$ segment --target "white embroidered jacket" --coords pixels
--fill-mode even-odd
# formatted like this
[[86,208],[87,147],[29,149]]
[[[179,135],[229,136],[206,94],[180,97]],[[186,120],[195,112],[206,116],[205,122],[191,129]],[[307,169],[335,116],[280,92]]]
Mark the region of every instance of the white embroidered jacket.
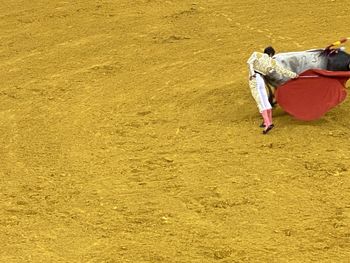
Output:
[[258,52],[253,52],[253,53],[247,61],[249,69],[249,76],[253,76],[256,71],[264,76],[276,71],[278,73],[284,76],[291,78],[296,78],[297,74],[287,69],[280,65],[273,59],[267,54]]

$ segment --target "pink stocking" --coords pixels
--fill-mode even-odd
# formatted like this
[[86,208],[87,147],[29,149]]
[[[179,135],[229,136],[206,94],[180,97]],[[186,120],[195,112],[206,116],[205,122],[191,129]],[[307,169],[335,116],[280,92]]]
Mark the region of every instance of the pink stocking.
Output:
[[271,125],[273,123],[272,118],[272,109],[267,110],[268,112],[268,117]]
[[265,128],[265,129],[269,127],[272,123],[270,119],[269,113],[268,111],[270,110],[263,110],[261,113],[262,116],[264,120]]

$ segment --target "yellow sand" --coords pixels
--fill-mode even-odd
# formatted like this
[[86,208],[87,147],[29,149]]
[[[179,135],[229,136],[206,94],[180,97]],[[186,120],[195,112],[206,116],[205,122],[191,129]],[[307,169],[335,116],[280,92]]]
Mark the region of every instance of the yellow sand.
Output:
[[278,52],[296,51],[327,46],[340,38],[349,36],[349,0],[269,1],[256,0],[238,1],[214,0],[183,1],[177,0],[119,0],[35,1],[13,0],[0,4],[0,213],[0,262],[153,262],[179,263],[234,262],[349,262],[350,254],[350,139],[350,106],[349,99],[319,120],[311,122],[298,122],[278,108],[274,113],[275,128],[266,136],[261,135],[260,117],[248,87],[246,61],[250,54],[272,44]]

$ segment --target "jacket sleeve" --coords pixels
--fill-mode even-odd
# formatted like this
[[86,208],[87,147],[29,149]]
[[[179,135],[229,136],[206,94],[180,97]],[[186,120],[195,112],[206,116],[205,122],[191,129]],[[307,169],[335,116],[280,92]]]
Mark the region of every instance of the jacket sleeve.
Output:
[[284,76],[292,79],[296,77],[297,75],[296,73],[285,68],[277,63],[275,65],[276,70],[281,74]]
[[256,53],[255,51],[248,60],[247,63],[248,64],[249,76],[253,76],[255,74],[254,69],[254,62],[257,58]]

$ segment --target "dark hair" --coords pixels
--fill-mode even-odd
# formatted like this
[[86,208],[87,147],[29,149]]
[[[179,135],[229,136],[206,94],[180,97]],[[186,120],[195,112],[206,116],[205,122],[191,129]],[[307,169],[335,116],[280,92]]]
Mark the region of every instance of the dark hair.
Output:
[[271,46],[269,46],[264,49],[264,53],[268,54],[270,56],[274,56],[275,55],[275,51],[273,47]]

